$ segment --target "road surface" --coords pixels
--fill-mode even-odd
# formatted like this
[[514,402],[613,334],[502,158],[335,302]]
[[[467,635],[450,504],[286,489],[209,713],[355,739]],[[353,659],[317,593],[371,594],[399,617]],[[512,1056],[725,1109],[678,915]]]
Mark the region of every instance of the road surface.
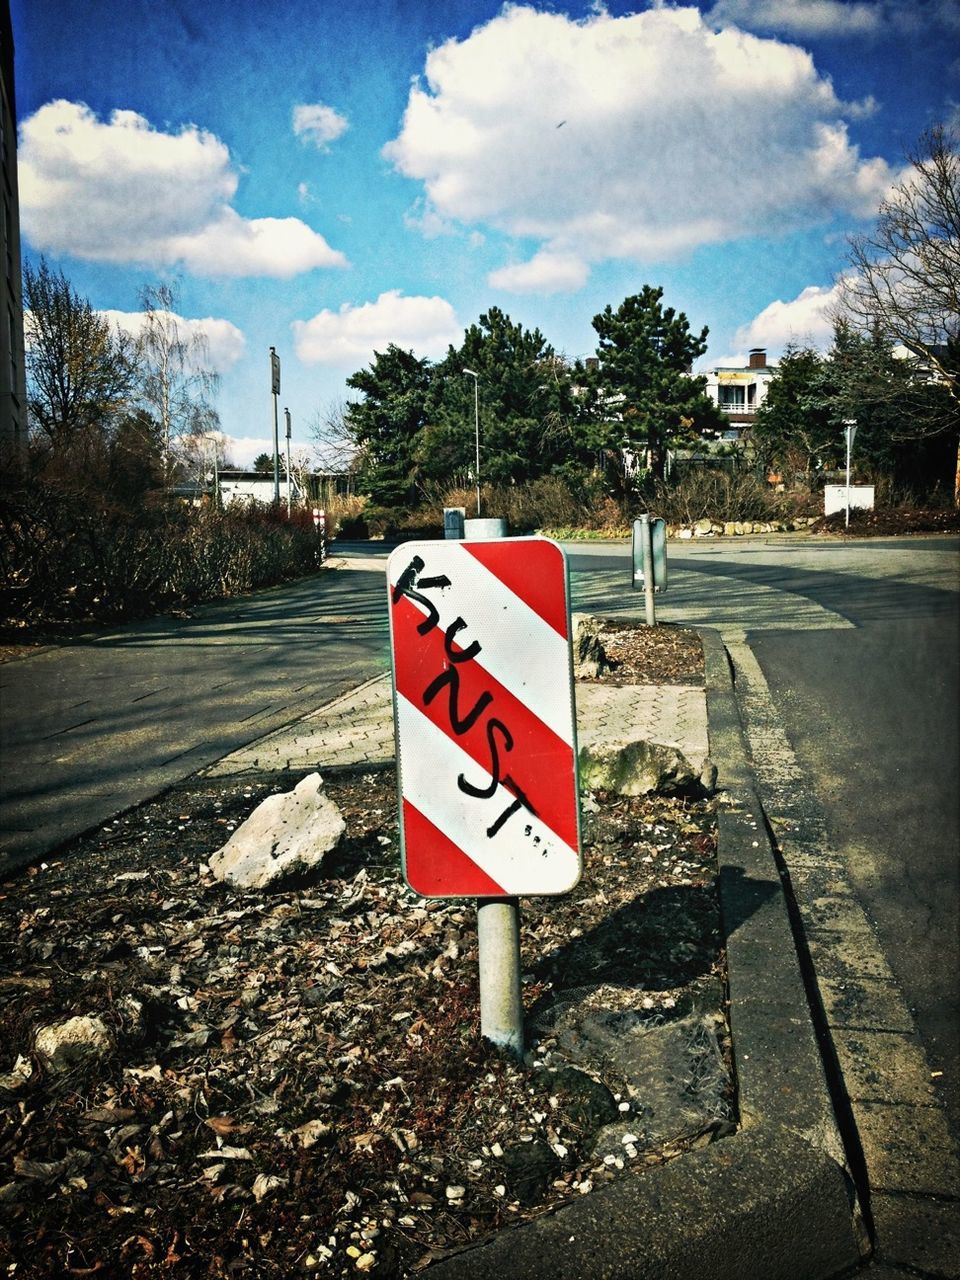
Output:
[[42,856],[62,842],[144,800],[233,750],[310,711],[388,667],[385,586],[380,566],[371,561],[372,572],[344,573],[332,570],[251,596],[199,607],[188,618],[161,618],[109,631],[0,665],[0,869]]
[[[670,547],[670,588],[658,601],[658,620],[717,627],[731,646],[746,644],[758,660],[786,734],[822,806],[833,847],[843,854],[853,881],[912,1010],[955,1126],[958,1120],[960,887],[958,873],[960,846],[960,692],[959,540],[944,537],[885,541],[729,540]],[[572,558],[574,605],[592,612],[643,612],[642,592],[630,592],[627,548],[567,546]]]

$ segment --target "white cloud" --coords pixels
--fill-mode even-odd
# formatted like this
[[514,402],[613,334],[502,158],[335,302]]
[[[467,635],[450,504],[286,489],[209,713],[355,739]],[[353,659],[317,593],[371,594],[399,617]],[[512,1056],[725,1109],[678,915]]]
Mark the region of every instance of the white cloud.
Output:
[[525,263],[506,266],[489,274],[488,283],[491,287],[522,294],[527,293],[549,294],[576,291],[584,285],[589,275],[589,267],[582,259],[570,254],[542,251]]
[[736,332],[734,342],[743,348],[762,347],[773,350],[781,350],[790,342],[812,345],[824,349],[829,347],[833,332],[831,313],[838,303],[840,286],[836,284],[831,287],[809,286],[790,301],[776,300],[763,309],[755,318]]
[[487,226],[538,242],[549,260],[670,260],[702,245],[754,234],[772,235],[829,221],[837,215],[872,216],[894,176],[881,159],[863,159],[848,136],[847,119],[870,106],[845,107],[804,49],[733,29],[714,32],[695,8],[658,8],[617,18],[602,10],[581,21],[524,6],[510,6],[462,41],[451,39],[427,55],[425,82],[412,85],[401,131],[383,152],[399,172],[423,183],[428,208],[438,219]]
[[716,25],[735,24],[752,29],[786,32],[806,38],[836,35],[863,35],[876,33],[885,22],[887,6],[871,0],[771,0],[719,0],[705,17],[707,21]]
[[754,30],[781,32],[807,39],[838,36],[871,37],[889,31],[904,33],[937,26],[956,30],[960,24],[960,8],[955,0],[874,0],[719,0],[705,16],[707,21],[715,25],[734,24]]
[[294,134],[303,141],[313,144],[321,151],[327,151],[329,143],[340,137],[349,127],[349,121],[328,105],[318,103],[296,105],[293,110],[292,125]]
[[404,296],[400,290],[391,290],[381,294],[376,301],[354,306],[345,303],[337,312],[325,309],[308,321],[295,321],[292,325],[297,356],[303,363],[341,366],[362,364],[372,360],[375,351],[384,351],[390,342],[402,348],[413,349],[419,356],[437,356],[443,354],[449,345],[460,340],[462,333],[451,304],[440,297]]
[[224,455],[229,462],[240,469],[251,469],[256,458],[265,452],[272,457],[273,453],[273,438],[239,437],[226,433],[222,433]]
[[60,100],[43,106],[22,124],[19,151],[21,217],[25,233],[37,249],[96,261],[157,266],[179,264],[196,274],[289,276],[318,267],[346,266],[345,258],[307,225],[295,219],[244,219],[230,206],[239,182],[226,146],[212,134],[189,124],[175,134],[155,130],[143,116],[131,111],[115,111],[105,124],[84,104]]
[[[223,373],[237,363],[245,352],[246,340],[241,330],[230,321],[220,318],[186,318],[167,311],[159,314],[175,322],[183,340],[188,343],[197,336],[205,337],[207,344],[209,364],[216,372]],[[144,312],[127,312],[115,310],[104,310],[99,313],[107,321],[132,337],[137,337],[143,328],[146,318]]]
[[170,245],[174,259],[196,274],[231,276],[263,275],[285,279],[318,267],[342,267],[348,264],[343,254],[330,248],[326,241],[298,218],[244,219],[230,208],[222,210],[220,218],[192,234],[171,239]]

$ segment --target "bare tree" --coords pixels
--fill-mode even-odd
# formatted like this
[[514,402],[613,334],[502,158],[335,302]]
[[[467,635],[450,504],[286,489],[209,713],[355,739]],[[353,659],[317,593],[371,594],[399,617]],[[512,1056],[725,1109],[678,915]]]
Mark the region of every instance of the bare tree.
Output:
[[144,406],[158,424],[166,485],[170,482],[177,456],[178,444],[185,437],[208,434],[217,428],[219,420],[212,403],[219,385],[219,375],[209,367],[209,351],[206,337],[201,332],[185,330],[176,309],[179,304],[179,295],[175,285],[161,284],[144,288],[141,297],[145,318],[137,343],[143,370],[141,393]]
[[217,491],[217,478],[220,471],[233,465],[227,452],[226,440],[222,432],[214,425],[207,429],[201,427],[182,437],[178,443],[178,463],[188,484],[193,484],[197,492]]
[[850,238],[850,273],[841,281],[841,300],[844,313],[863,331],[879,330],[891,343],[904,345],[941,379],[955,400],[958,396],[958,369],[960,353],[960,139],[954,131],[938,124],[923,135],[915,152],[909,156],[911,168],[880,207],[874,231]]
[[910,378],[887,380],[902,398],[903,424],[897,435],[914,439],[956,437],[957,457],[954,496],[960,506],[960,225],[960,140],[956,131],[939,123],[923,134],[915,151],[908,156],[910,168],[880,207],[875,228],[869,235],[853,236],[849,242],[851,272],[841,280],[839,316],[864,333],[885,339],[891,346],[902,345],[918,359]]
[[[314,450],[308,446],[300,445],[291,450],[290,461],[290,476],[302,495],[306,496],[310,495],[310,478],[316,467],[316,462]],[[286,457],[282,458],[284,474],[286,476]]]
[[358,449],[348,425],[346,406],[339,400],[330,403],[325,409],[318,409],[310,426],[315,456],[315,464],[320,470],[334,472],[345,472],[353,470]]
[[26,358],[30,420],[36,437],[62,457],[90,447],[94,441],[104,441],[132,400],[138,363],[133,341],[110,326],[72,287],[62,272],[53,273],[43,258],[35,270],[28,262],[24,270]]

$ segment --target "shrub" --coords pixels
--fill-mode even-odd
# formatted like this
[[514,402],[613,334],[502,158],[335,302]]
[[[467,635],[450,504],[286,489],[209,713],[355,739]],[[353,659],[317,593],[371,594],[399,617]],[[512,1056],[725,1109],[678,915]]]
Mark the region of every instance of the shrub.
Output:
[[796,501],[791,495],[775,492],[766,483],[750,473],[733,473],[711,468],[699,468],[689,471],[676,482],[657,482],[651,502],[651,511],[671,524],[692,525],[703,518],[718,521],[773,521],[796,512]]
[[34,482],[28,489],[0,493],[0,618],[8,626],[50,626],[142,616],[168,608],[254,590],[310,572],[319,565],[319,543],[310,512],[296,512],[291,520],[265,507],[220,510],[165,503],[133,514],[102,499],[69,500],[55,488]]
[[355,495],[345,496],[338,496],[331,497],[325,508],[327,536],[332,539],[338,535],[351,539],[366,538],[369,532],[364,514],[369,502],[368,497]]

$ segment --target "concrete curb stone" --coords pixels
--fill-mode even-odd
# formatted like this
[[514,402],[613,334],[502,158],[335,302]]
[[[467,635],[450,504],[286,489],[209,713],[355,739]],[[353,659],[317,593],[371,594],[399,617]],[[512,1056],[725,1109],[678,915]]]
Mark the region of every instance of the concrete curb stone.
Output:
[[867,1238],[834,1117],[799,964],[784,893],[753,784],[727,656],[717,632],[703,630],[711,759],[717,764],[724,802],[719,817],[719,884],[730,981],[731,1021],[742,1128],[735,1134],[662,1167],[616,1181],[571,1204],[433,1264],[425,1272],[438,1280],[479,1280],[495,1273],[517,1280],[689,1280],[736,1280],[756,1276],[771,1280],[828,1280],[856,1269],[868,1252]]

